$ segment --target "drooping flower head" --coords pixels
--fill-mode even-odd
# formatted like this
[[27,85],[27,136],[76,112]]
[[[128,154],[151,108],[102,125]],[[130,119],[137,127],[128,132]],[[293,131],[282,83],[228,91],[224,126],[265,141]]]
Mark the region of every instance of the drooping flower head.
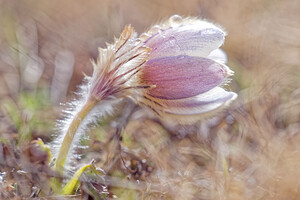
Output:
[[236,98],[236,94],[232,92],[228,92],[221,87],[228,82],[228,77],[234,73],[225,65],[226,59],[225,53],[218,48],[224,43],[226,34],[220,27],[208,22],[194,18],[182,18],[178,15],[174,15],[167,21],[159,25],[155,25],[147,32],[143,34],[138,38],[137,35],[130,26],[125,28],[119,40],[115,40],[115,44],[107,46],[107,49],[101,49],[98,63],[94,65],[94,73],[91,82],[91,95],[99,99],[103,99],[120,95],[130,97],[140,104],[146,105],[159,115],[174,115],[181,116],[205,114],[218,110],[226,105],[231,101]]
[[165,115],[181,117],[185,117],[193,115],[198,115],[209,114],[214,111],[219,110],[238,96],[232,92],[228,92],[221,87],[228,82],[228,77],[234,73],[224,64],[227,62],[226,54],[218,48],[224,43],[226,33],[219,27],[211,23],[202,20],[191,18],[184,19],[177,15],[173,15],[167,22],[154,26],[147,32],[141,35],[140,38],[149,49],[149,59],[144,65],[139,75],[139,83],[142,85],[151,85],[153,86],[144,91],[141,101],[160,115]]

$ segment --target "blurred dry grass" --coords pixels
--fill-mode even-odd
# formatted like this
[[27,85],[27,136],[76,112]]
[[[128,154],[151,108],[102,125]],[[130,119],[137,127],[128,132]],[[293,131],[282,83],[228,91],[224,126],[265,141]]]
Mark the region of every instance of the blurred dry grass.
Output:
[[[105,47],[105,42],[111,42],[114,35],[118,36],[125,24],[131,24],[140,33],[152,24],[176,13],[185,16],[191,15],[206,18],[224,26],[228,33],[224,47],[229,59],[228,65],[235,71],[231,88],[239,94],[238,100],[228,109],[216,117],[188,126],[183,126],[165,123],[149,117],[141,109],[134,114],[124,133],[122,156],[129,169],[126,170],[121,162],[117,162],[109,174],[114,177],[121,177],[108,189],[122,199],[296,199],[300,199],[299,189],[300,179],[299,169],[300,163],[300,39],[300,2],[296,0],[284,1],[277,0],[221,1],[192,0],[188,1],[170,0],[136,1],[132,0],[118,1],[102,1],[90,0],[85,2],[68,0],[58,1],[9,1],[1,0],[0,5],[0,99],[2,105],[9,99],[16,104],[21,113],[25,113],[23,104],[19,102],[19,95],[25,91],[34,96],[42,86],[50,93],[53,105],[47,107],[47,111],[55,111],[57,103],[66,99],[66,91],[74,91],[83,78],[82,73],[91,74],[89,58],[97,58],[97,47]],[[108,125],[94,132],[104,132],[106,136],[91,136],[92,140],[88,143],[92,150],[85,150],[87,160],[105,154],[104,144],[112,133]],[[0,130],[1,141],[19,133],[7,112],[1,112]],[[48,140],[53,126],[47,126],[46,130],[35,127],[31,128],[31,133]],[[55,120],[56,112],[43,116],[39,107],[35,109],[41,121]],[[20,118],[23,126],[28,118]],[[38,101],[47,97],[41,96]],[[3,105],[0,110],[5,110]]]

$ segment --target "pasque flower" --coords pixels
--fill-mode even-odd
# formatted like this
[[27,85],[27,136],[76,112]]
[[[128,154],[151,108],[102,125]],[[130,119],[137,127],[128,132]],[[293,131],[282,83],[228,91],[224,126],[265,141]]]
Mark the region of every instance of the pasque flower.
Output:
[[61,172],[72,142],[75,135],[84,131],[85,126],[96,118],[103,117],[105,113],[111,112],[113,103],[125,98],[130,98],[140,105],[144,105],[162,117],[167,116],[184,118],[189,116],[202,115],[216,111],[225,106],[238,96],[234,93],[225,90],[221,87],[228,82],[228,77],[234,73],[225,65],[226,55],[219,47],[223,44],[226,33],[219,27],[211,23],[195,18],[184,18],[176,15],[160,25],[155,25],[146,32],[138,37],[130,25],[125,28],[119,39],[115,39],[114,44],[108,45],[106,49],[99,49],[99,59],[94,64],[94,71],[92,77],[87,77],[86,84],[82,85],[81,99],[73,103],[74,107],[69,113],[68,119],[62,122],[63,142],[55,165]]
[[160,25],[155,25],[146,33],[141,36],[146,46],[151,49],[149,55],[149,59],[144,65],[139,76],[139,82],[143,85],[150,85],[154,86],[144,91],[143,95],[142,102],[151,107],[151,109],[161,115],[175,116],[182,118],[192,115],[198,115],[209,114],[225,106],[237,96],[235,93],[226,91],[220,87],[228,82],[228,77],[234,73],[225,65],[226,60],[226,54],[218,48],[224,43],[226,33],[219,27],[211,23],[202,20],[190,18],[184,19],[177,15],[174,15],[166,22]]

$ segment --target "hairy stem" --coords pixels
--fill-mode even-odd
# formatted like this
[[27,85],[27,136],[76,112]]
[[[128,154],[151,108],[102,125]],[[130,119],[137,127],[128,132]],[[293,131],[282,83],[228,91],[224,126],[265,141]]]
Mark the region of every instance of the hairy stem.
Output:
[[93,108],[98,102],[95,98],[90,98],[83,107],[76,115],[73,119],[70,125],[64,138],[61,146],[59,150],[59,153],[57,159],[55,163],[55,168],[59,173],[63,174],[64,167],[66,159],[68,153],[73,140],[76,133],[81,123],[85,118],[87,115]]

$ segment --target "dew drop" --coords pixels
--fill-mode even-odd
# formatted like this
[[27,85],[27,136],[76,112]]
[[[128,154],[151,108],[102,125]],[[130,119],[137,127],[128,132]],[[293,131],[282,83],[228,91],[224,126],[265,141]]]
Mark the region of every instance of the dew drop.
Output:
[[173,49],[171,50],[176,54],[181,51],[181,49],[179,45],[178,44],[177,40],[174,36],[170,36],[169,40],[168,38],[169,45],[168,46]]
[[144,33],[140,35],[140,39],[143,40],[145,40],[149,38],[151,36],[149,34],[145,33]]
[[170,43],[173,47],[176,43],[176,38],[173,36],[171,36],[169,40]]
[[179,15],[176,14],[170,17],[170,22],[173,23],[181,23],[183,20],[183,18]]
[[161,31],[161,27],[158,25],[154,25],[154,27],[153,25],[149,31],[150,34],[154,34]]

